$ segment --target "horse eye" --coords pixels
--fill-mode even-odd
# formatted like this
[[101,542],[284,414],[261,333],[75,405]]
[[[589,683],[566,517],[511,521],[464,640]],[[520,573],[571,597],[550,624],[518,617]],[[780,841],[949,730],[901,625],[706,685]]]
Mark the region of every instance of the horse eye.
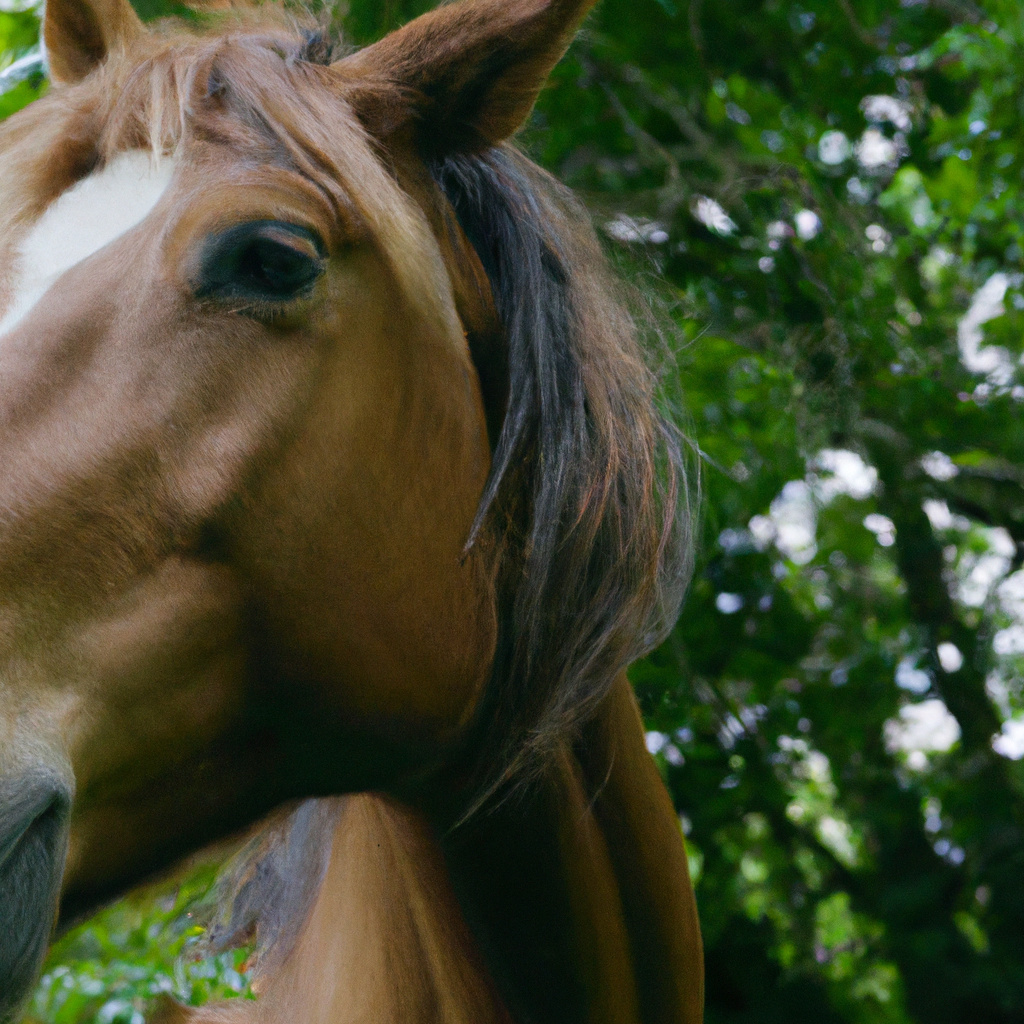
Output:
[[209,238],[204,245],[195,291],[198,297],[218,297],[279,302],[296,297],[309,290],[325,269],[325,256],[322,243],[311,231],[296,225],[266,220],[250,222],[232,227]]

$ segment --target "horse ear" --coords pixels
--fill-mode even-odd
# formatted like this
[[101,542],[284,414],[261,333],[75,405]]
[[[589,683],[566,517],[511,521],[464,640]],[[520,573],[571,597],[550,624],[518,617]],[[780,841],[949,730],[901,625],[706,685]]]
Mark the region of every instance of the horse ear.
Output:
[[128,0],[46,0],[43,29],[43,38],[52,79],[62,84],[72,84],[86,77],[113,51],[123,50],[146,31]]
[[430,11],[376,43],[334,64],[346,84],[348,97],[371,133],[382,138],[410,126],[422,146],[443,154],[479,150],[507,139],[525,122],[549,74],[568,47],[576,31],[595,0],[459,0]]

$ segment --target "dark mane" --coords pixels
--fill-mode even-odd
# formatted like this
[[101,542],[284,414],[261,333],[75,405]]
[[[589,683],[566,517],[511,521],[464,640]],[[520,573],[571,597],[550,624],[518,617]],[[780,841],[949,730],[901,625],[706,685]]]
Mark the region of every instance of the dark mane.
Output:
[[484,799],[498,789],[530,782],[542,773],[549,756],[591,716],[619,671],[657,645],[674,623],[690,569],[690,515],[678,431],[654,409],[655,379],[643,358],[636,325],[608,268],[586,212],[563,186],[511,147],[501,146],[481,154],[447,159],[431,168],[487,272],[504,332],[504,388],[487,388],[494,365],[480,367],[486,390],[506,401],[504,410],[488,410],[488,420],[500,422],[490,477],[480,503],[470,545],[485,532],[493,537],[497,554],[499,634],[497,654],[481,722],[483,762],[477,766]]
[[302,41],[301,45],[295,54],[293,59],[322,66],[328,66],[342,55],[345,49],[340,38],[335,38],[327,28],[322,27],[304,29],[301,33]]

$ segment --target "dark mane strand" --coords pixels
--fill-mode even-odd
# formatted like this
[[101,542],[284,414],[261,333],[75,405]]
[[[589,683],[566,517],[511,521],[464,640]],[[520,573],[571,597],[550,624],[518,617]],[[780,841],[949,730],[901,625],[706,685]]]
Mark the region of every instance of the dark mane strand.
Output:
[[499,791],[509,793],[537,779],[558,747],[575,736],[605,696],[618,672],[658,644],[674,623],[690,569],[690,521],[678,432],[654,408],[655,379],[644,363],[635,323],[608,271],[587,213],[563,186],[509,146],[476,155],[450,158],[431,167],[434,177],[452,205],[489,278],[507,343],[507,406],[469,544],[486,531],[496,544],[499,628],[498,649],[482,719],[481,793],[474,808]]
[[296,55],[296,59],[316,65],[328,66],[340,56],[341,47],[339,42],[328,29],[324,28],[307,29],[302,32],[303,43]]

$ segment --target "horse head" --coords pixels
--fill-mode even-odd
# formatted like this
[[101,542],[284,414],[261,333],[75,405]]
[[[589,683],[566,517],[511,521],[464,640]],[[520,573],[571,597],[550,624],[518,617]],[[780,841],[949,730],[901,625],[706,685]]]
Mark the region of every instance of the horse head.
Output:
[[[54,88],[0,127],[0,907],[0,1020],[9,1020],[35,974],[58,910],[72,916],[182,854],[255,819],[288,797],[377,789],[409,793],[442,770],[500,785],[556,732],[602,697],[618,670],[653,641],[652,621],[671,612],[674,492],[660,488],[649,380],[619,307],[602,307],[600,275],[567,284],[566,253],[519,214],[528,208],[562,224],[593,264],[597,247],[562,201],[533,194],[521,160],[500,145],[520,127],[591,0],[463,0],[425,15],[371,47],[334,60],[322,35],[245,21],[206,36],[144,28],[125,0],[48,0],[43,31]],[[516,274],[530,278],[533,298],[505,287]],[[477,770],[493,750],[500,770]]]

